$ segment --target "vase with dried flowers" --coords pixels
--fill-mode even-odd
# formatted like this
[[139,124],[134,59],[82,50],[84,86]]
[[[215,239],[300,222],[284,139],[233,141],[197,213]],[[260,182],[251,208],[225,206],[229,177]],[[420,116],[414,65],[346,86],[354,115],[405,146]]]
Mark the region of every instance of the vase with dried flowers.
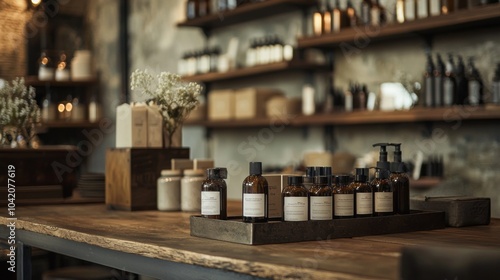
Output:
[[179,129],[189,114],[199,103],[198,98],[202,89],[199,84],[191,82],[183,82],[180,76],[169,72],[162,72],[155,77],[145,70],[136,69],[131,75],[131,90],[137,90],[148,98],[147,105],[156,105],[158,108],[163,120],[164,138],[165,146],[171,148],[174,135],[179,134]]
[[40,110],[35,99],[35,91],[33,87],[27,87],[23,78],[17,78],[12,81],[5,83],[0,89],[0,146],[21,147],[31,147],[36,148],[38,145],[37,141],[34,141],[36,137],[35,125],[40,122]]

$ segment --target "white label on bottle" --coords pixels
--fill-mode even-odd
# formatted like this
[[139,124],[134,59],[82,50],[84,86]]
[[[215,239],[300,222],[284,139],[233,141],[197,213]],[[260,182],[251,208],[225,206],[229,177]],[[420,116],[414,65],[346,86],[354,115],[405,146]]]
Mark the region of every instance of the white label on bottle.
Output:
[[380,213],[388,213],[393,212],[393,192],[376,192],[375,195],[375,212]]
[[371,192],[369,193],[356,193],[356,214],[359,215],[373,214],[373,196]]
[[430,4],[429,11],[431,16],[436,16],[441,14],[441,1],[440,1],[434,0],[436,1],[429,1],[429,6]]
[[354,214],[354,203],[353,194],[334,194],[334,215],[337,216],[353,216]]
[[408,22],[409,21],[415,20],[415,0],[406,0],[405,3],[405,18]]
[[266,201],[265,198],[265,194],[245,194],[247,193],[243,194],[243,216],[246,217],[265,217],[265,205]]
[[428,0],[418,0],[417,5],[417,15],[419,19],[422,19],[428,17],[429,11],[428,4]]
[[330,196],[311,196],[310,199],[310,219],[313,220],[331,220],[332,218],[332,197]]
[[201,194],[201,214],[204,215],[220,215],[220,192],[216,191],[202,191]]
[[468,85],[469,87],[469,93],[468,98],[469,104],[474,105],[478,105],[480,102],[480,83],[477,81],[469,81]]
[[308,197],[284,197],[284,221],[308,221]]

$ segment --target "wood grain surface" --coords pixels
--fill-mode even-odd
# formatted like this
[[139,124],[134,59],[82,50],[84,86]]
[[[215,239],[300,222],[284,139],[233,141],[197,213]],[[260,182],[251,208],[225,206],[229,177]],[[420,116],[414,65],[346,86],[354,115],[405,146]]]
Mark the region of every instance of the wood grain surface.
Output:
[[[189,233],[189,217],[195,213],[148,211],[129,212],[108,210],[104,204],[91,204],[87,205],[67,205],[19,207],[17,211],[17,228],[98,246],[114,250],[148,257],[233,271],[261,277],[280,279],[399,279],[400,250],[404,246],[458,245],[479,248],[493,248],[500,249],[500,220],[493,219],[489,226],[483,226],[460,228],[449,228],[438,230],[364,237],[256,246],[243,245],[192,237]],[[241,215],[241,202],[229,202],[228,209],[230,216]],[[7,221],[7,217],[0,217],[0,221],[5,225]]]

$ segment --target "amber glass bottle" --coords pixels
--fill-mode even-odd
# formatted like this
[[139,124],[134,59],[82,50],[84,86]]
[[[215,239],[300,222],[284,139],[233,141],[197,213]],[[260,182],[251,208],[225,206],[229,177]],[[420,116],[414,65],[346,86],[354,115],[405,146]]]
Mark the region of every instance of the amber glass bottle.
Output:
[[257,223],[258,222],[268,222],[268,184],[266,179],[262,175],[262,162],[250,162],[250,175],[246,177],[242,184],[243,192],[242,196],[243,210],[243,222]]
[[282,194],[283,216],[283,221],[308,221],[308,193],[307,189],[303,186],[302,181],[303,180],[302,176],[289,176],[288,179],[288,186],[283,189]]
[[335,180],[336,184],[333,190],[333,214],[335,219],[348,218],[354,218],[354,190],[350,186],[350,175],[337,175]]
[[329,184],[328,176],[318,176],[314,178],[314,183],[312,187],[309,191],[309,206],[310,210],[309,214],[310,216],[310,220],[331,220],[333,208],[332,207],[332,188]]
[[227,189],[226,182],[223,180],[227,178],[227,168],[208,168],[207,171],[207,179],[202,183],[201,190],[201,216],[212,219],[220,219],[224,220],[227,219]]
[[394,215],[394,193],[393,189],[392,184],[389,178],[389,170],[385,170],[377,168],[374,179],[371,183],[374,193],[374,216],[379,216]]
[[391,171],[390,180],[393,186],[394,194],[394,198],[396,201],[394,212],[398,214],[410,214],[410,200],[409,177],[406,172],[404,163],[400,160],[402,159],[401,144],[398,143],[390,144],[390,145],[395,147],[394,157],[394,161],[391,162],[390,171]]
[[350,184],[350,188],[354,189],[354,197],[355,213],[355,217],[369,217],[373,216],[373,189],[371,185],[367,182],[369,173],[367,168],[356,168],[355,178],[354,181]]

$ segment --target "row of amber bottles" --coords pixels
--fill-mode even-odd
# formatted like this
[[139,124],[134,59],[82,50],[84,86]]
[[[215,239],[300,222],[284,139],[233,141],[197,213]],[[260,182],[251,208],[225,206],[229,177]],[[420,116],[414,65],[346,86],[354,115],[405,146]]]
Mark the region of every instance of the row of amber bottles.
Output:
[[289,221],[326,220],[345,218],[380,216],[398,214],[409,214],[408,198],[409,194],[408,185],[409,179],[405,172],[399,169],[399,165],[393,165],[395,169],[391,172],[377,168],[374,179],[369,183],[369,168],[357,168],[353,179],[348,175],[338,175],[334,176],[333,184],[329,184],[330,176],[318,176],[314,177],[312,186],[307,190],[302,176],[288,176],[288,186],[283,189],[282,194],[283,216],[282,221]]

